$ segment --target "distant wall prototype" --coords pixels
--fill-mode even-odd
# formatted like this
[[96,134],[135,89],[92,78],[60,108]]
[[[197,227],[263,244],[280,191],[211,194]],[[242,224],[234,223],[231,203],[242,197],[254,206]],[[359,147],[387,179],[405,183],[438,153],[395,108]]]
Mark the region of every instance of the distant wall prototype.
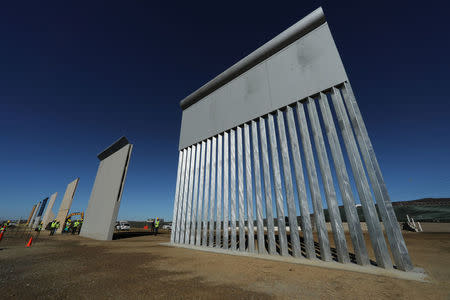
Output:
[[57,196],[57,192],[56,192],[50,196],[49,202],[44,214],[42,218],[43,225],[44,229],[45,227],[52,219],[54,215],[52,209]]
[[38,211],[33,225],[32,228],[36,228],[39,224],[42,218],[43,213],[49,198],[47,196],[43,201],[42,199],[41,205]]
[[98,240],[111,240],[113,235],[114,227],[117,217],[124,185],[133,145],[129,143],[125,136],[117,141],[98,155],[100,163],[94,184],[83,224],[80,235]]
[[76,178],[76,179],[68,184],[62,201],[57,215],[56,220],[60,222],[60,226],[57,231],[57,233],[61,233],[63,229],[63,225],[70,209],[79,180],[79,178]]
[[32,217],[28,225],[30,227],[32,227],[34,223],[38,212],[41,204],[41,201],[39,201],[37,205],[36,203],[35,209],[33,213]]
[[36,209],[37,205],[35,205],[37,204],[33,205],[33,207],[27,220],[26,226],[27,225],[30,223]]

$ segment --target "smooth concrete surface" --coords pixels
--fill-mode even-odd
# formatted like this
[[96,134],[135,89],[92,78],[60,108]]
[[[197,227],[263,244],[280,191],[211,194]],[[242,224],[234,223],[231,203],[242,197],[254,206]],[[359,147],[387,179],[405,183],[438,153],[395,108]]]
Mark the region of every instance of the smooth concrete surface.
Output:
[[79,180],[79,178],[76,178],[76,179],[68,184],[62,201],[59,210],[57,214],[56,220],[60,222],[60,226],[56,232],[61,233],[63,229],[63,225],[70,209],[73,199]]
[[294,41],[299,39],[322,24],[326,22],[322,8],[320,7],[269,41],[235,64],[181,101],[180,106],[183,110],[199,101],[206,95],[217,89],[245,72],[251,68],[282,49]]
[[132,145],[128,144],[101,160],[97,173],[83,224],[80,234],[82,236],[98,240],[111,240],[113,234],[121,199],[122,193],[132,149]]
[[183,110],[179,149],[183,149],[191,145],[248,121],[305,98],[348,80],[346,73],[327,23],[324,23],[315,29],[286,47],[219,88],[206,95],[200,100]]

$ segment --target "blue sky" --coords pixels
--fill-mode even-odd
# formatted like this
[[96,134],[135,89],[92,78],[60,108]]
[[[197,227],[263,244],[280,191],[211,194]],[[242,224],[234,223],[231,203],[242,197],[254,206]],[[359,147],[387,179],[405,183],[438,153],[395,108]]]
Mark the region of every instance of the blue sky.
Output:
[[58,208],[67,184],[78,176],[80,180],[71,211],[86,210],[98,165],[96,155],[123,134],[135,145],[123,194],[119,219],[144,219],[155,216],[171,219],[175,186],[181,113],[179,101],[206,82],[321,5],[323,9],[355,92],[393,201],[450,196],[450,104],[448,95],[450,47],[446,9],[431,2],[404,2],[408,5],[395,2],[378,3],[372,6],[355,2],[324,3],[315,1],[269,2],[225,1],[215,6],[208,2],[161,2],[129,1],[13,2],[0,3],[0,125],[2,136],[0,179],[0,218],[27,217],[33,204],[58,191],[54,210]]

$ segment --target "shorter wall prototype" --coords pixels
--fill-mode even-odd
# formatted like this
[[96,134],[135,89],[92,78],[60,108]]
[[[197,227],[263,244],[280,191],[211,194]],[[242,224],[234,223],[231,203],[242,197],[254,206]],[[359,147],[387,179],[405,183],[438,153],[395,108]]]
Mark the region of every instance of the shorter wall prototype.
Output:
[[79,178],[76,178],[76,179],[68,184],[62,201],[57,215],[56,220],[60,222],[60,226],[57,231],[57,233],[62,233],[63,227],[63,225],[65,221],[71,206],[77,186],[78,186]]
[[117,217],[123,189],[133,145],[129,143],[125,136],[117,141],[98,155],[100,163],[86,213],[84,222],[81,230],[80,235],[98,240],[111,240],[113,235],[114,227]]
[[34,223],[39,210],[41,205],[41,201],[39,201],[37,205],[36,203],[35,209],[33,213],[32,217],[29,223],[28,222],[28,226],[31,228],[32,227]]
[[45,228],[48,223],[51,222],[54,217],[53,210],[52,212],[53,206],[57,196],[57,192],[56,192],[50,196],[50,199],[47,207],[42,219],[43,227]]
[[36,209],[37,205],[35,205],[37,204],[33,205],[33,207],[27,220],[27,221],[26,225],[30,224],[32,218]]
[[37,227],[38,227],[39,223],[41,222],[42,216],[48,200],[50,198],[46,197],[43,201],[42,199],[41,205],[36,215],[36,217],[32,226],[33,229]]

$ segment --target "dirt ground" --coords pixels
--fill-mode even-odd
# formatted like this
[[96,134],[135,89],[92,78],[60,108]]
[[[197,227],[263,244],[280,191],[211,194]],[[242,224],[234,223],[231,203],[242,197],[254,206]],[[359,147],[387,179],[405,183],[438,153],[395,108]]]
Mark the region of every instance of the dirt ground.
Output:
[[414,264],[425,269],[429,277],[429,282],[415,282],[379,276],[243,257],[218,254],[159,245],[169,240],[169,234],[136,236],[105,242],[94,241],[77,236],[50,236],[43,232],[30,249],[25,247],[25,237],[10,232],[0,243],[0,299],[152,299],[264,299],[268,298],[311,299],[450,299],[450,232],[404,233],[405,239]]

